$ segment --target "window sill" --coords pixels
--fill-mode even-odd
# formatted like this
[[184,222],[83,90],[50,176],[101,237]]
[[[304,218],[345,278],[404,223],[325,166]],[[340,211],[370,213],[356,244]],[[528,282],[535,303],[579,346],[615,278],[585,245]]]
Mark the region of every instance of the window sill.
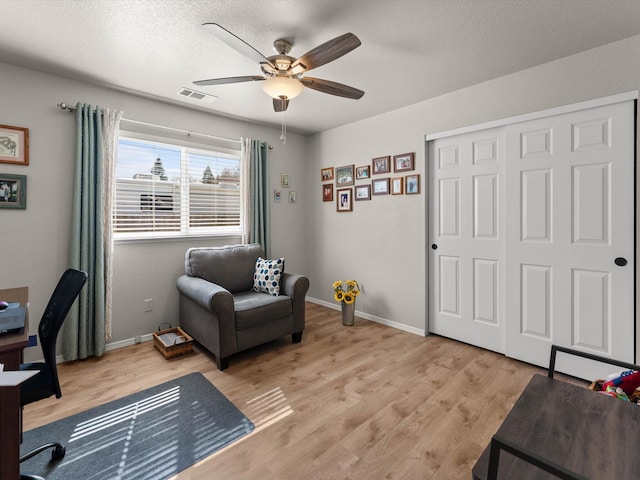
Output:
[[213,239],[235,238],[236,239],[242,237],[242,233],[238,231],[239,232],[227,232],[215,234],[214,233],[198,234],[192,234],[145,236],[135,236],[131,235],[123,236],[114,236],[114,244],[127,244],[150,243],[186,242],[187,241]]

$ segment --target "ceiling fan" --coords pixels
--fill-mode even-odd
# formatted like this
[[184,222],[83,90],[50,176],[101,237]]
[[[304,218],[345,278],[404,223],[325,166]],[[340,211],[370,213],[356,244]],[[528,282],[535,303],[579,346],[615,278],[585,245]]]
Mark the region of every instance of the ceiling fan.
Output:
[[216,23],[204,23],[203,26],[210,26],[213,34],[228,45],[259,64],[264,75],[229,77],[195,81],[193,83],[200,86],[205,86],[254,81],[264,81],[263,90],[273,98],[273,104],[275,112],[282,112],[286,110],[290,99],[300,94],[305,87],[324,93],[352,99],[358,99],[365,95],[363,91],[343,84],[317,78],[303,76],[306,72],[337,59],[361,45],[360,41],[357,36],[351,33],[347,33],[330,40],[311,50],[297,59],[289,55],[293,43],[283,39],[276,40],[273,44],[277,54],[268,58],[246,42]]

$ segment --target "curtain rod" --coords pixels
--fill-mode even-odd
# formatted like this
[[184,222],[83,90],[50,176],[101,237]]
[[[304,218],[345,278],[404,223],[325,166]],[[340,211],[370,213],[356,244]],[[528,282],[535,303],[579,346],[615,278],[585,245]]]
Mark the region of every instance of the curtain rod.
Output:
[[[168,130],[186,134],[188,136],[196,135],[213,139],[236,143],[240,144],[243,142],[240,140],[227,138],[215,136],[207,134],[199,133],[186,130],[149,123],[145,122],[122,118],[122,120],[128,122],[146,126]],[[56,104],[60,109],[69,111],[70,112],[76,112],[76,107],[67,104],[63,102]]]

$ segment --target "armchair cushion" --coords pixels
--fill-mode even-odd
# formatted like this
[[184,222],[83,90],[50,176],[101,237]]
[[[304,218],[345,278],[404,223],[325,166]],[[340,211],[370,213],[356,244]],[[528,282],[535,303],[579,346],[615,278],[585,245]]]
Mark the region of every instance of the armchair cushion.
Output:
[[236,330],[240,331],[255,327],[262,324],[266,324],[271,322],[275,319],[284,318],[292,315],[292,303],[289,297],[282,295],[276,297],[262,293],[249,291],[239,293],[234,296],[234,302]]
[[254,278],[253,291],[258,292],[267,293],[274,296],[278,296],[280,292],[280,280],[282,273],[284,270],[284,258],[280,258],[276,260],[268,260],[258,257],[255,267]]

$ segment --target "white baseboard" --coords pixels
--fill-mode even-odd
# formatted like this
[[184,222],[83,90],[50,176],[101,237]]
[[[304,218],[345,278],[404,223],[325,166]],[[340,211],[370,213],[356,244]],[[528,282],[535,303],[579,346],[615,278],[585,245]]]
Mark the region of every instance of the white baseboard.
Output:
[[[378,323],[410,333],[424,337],[426,334],[425,330],[410,326],[363,312],[356,310],[354,314],[360,318],[372,321]],[[309,297],[307,297],[306,300],[313,303],[329,308],[340,311],[341,307],[335,302],[329,302]]]
[[[106,344],[105,351],[109,351],[118,349],[122,348],[136,344],[136,340],[137,339],[133,338],[123,340]],[[145,335],[141,335],[141,343],[153,340],[153,334],[147,334]],[[61,363],[65,362],[65,361],[62,355],[56,355],[56,363]],[[39,361],[44,361],[43,359]]]
[[[109,351],[117,349],[122,348],[136,344],[136,339],[134,338],[127,339],[115,342],[109,343],[106,346],[104,350]],[[153,334],[147,334],[145,335],[141,335],[141,342],[137,343],[141,343],[153,340]]]
[[[425,330],[405,325],[397,322],[372,315],[356,310],[356,315],[360,318],[378,323],[410,333],[421,336],[426,336]],[[136,344],[136,338],[130,338],[121,341],[113,342],[106,344],[105,350],[110,351],[130,346]],[[319,305],[336,310],[341,310],[340,306],[334,302],[328,302],[313,298],[307,297],[306,300]],[[141,335],[141,343],[151,341],[153,340],[153,334],[148,334],[144,335]],[[64,360],[62,355],[58,355],[56,358],[57,363],[62,363]]]

